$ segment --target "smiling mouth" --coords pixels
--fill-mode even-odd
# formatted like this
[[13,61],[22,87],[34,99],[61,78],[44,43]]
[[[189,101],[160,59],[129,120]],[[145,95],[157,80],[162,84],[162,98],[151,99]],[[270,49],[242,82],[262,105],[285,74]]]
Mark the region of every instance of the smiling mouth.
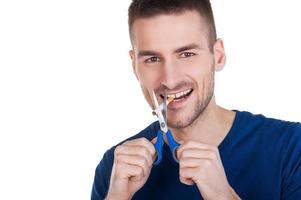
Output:
[[[172,98],[174,102],[175,101],[178,101],[183,99],[189,96],[193,91],[193,89],[191,88],[175,93],[173,93],[167,94],[167,98]],[[163,100],[164,99],[164,95],[161,94],[160,96]]]

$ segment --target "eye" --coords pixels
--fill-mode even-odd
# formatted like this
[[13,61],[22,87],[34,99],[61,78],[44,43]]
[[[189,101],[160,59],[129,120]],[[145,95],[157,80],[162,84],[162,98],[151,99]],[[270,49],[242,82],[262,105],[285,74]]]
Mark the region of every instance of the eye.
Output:
[[186,58],[196,55],[195,53],[189,52],[184,52],[180,54],[180,58]]
[[152,56],[154,57],[151,57],[145,60],[144,62],[147,63],[153,63],[161,61],[160,60],[160,58],[158,57]]

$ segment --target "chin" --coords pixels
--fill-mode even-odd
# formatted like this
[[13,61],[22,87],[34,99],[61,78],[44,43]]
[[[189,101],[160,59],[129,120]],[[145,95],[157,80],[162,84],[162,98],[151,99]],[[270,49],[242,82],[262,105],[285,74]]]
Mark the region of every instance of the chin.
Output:
[[187,127],[191,125],[193,122],[192,123],[188,116],[187,117],[182,115],[180,116],[178,117],[180,118],[171,118],[173,119],[169,118],[168,121],[168,126],[171,128],[178,129],[182,129]]

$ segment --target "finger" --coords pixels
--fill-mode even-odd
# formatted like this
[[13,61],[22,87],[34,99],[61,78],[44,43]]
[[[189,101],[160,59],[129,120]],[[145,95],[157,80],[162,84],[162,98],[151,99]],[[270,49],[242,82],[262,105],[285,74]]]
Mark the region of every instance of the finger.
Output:
[[141,138],[136,139],[128,141],[127,141],[124,143],[123,144],[130,146],[143,146],[147,148],[151,154],[152,155],[156,154],[155,153],[155,149],[154,146],[150,141],[143,137]]
[[143,176],[147,174],[149,174],[148,173],[150,169],[150,165],[148,165],[147,160],[143,158],[145,157],[140,156],[126,155],[119,155],[116,157],[116,161],[117,165],[120,163],[124,163],[130,165],[134,165],[139,167],[142,168],[143,172]]
[[156,137],[152,139],[151,142],[153,144],[155,144],[157,141],[157,137]]
[[184,184],[189,185],[194,185],[194,181],[192,179],[188,178],[184,178],[180,177],[180,181]]
[[117,147],[116,146],[115,152],[115,156],[120,155],[126,155],[141,156],[145,158],[148,162],[149,165],[152,165],[153,161],[153,157],[147,148],[146,148],[142,146],[135,146],[121,145]]
[[196,167],[196,168],[200,167],[204,169],[213,169],[213,168],[225,174],[222,162],[219,156],[215,152],[209,151],[200,150],[192,149],[186,149],[188,150],[184,150],[179,160],[179,167],[182,168]]
[[[154,155],[152,157],[152,161],[153,163],[156,159],[157,155],[157,150]],[[156,137],[152,139],[151,142],[153,145],[157,142],[157,137]]]
[[208,165],[207,161],[208,162],[210,162],[211,166],[213,165],[217,166],[220,170],[224,171],[223,166],[223,165],[222,161],[218,152],[209,150],[210,151],[205,150],[191,149],[187,149],[182,152],[181,159],[179,160],[189,158],[195,158],[204,159],[206,160],[201,162],[206,162]]
[[182,148],[196,148],[206,150],[211,150],[216,151],[217,149],[217,147],[206,143],[194,141],[190,140],[190,141],[185,142],[179,147]]
[[179,154],[179,159],[190,158],[199,158],[210,159],[216,161],[220,160],[219,159],[219,155],[216,154],[216,152],[209,150],[202,150],[194,148],[192,149],[185,149],[180,153]]
[[213,161],[209,160],[209,159],[193,158],[188,158],[180,160],[179,165],[180,169],[185,168],[192,168],[205,167],[203,168],[208,167],[212,167],[213,165]]
[[185,142],[183,140],[181,140],[176,142],[181,145]]
[[199,142],[191,141],[187,141],[189,142],[186,142],[179,146],[177,152],[177,156],[180,157],[180,156],[185,149],[195,149],[211,151],[215,152],[219,154],[217,147],[207,144]]
[[180,169],[179,173],[180,181],[184,184],[188,185],[192,185],[195,184],[195,180],[197,180],[196,177],[197,173],[197,169],[195,168],[183,168],[185,169]]
[[119,178],[124,179],[129,179],[134,181],[138,181],[142,179],[144,177],[143,170],[141,167],[135,165],[131,165],[126,163],[118,163],[116,167],[116,174]]

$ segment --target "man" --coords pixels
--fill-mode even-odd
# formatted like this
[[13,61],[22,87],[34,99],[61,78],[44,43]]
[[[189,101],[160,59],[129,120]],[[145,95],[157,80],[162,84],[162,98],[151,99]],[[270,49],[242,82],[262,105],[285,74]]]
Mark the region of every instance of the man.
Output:
[[162,162],[157,165],[153,165],[156,155],[154,145],[159,124],[155,122],[138,134],[113,147],[106,152],[97,168],[92,193],[92,200],[101,199],[220,199],[301,199],[301,127],[300,123],[287,122],[245,112],[227,110],[217,105],[214,96],[214,80],[215,72],[223,69],[226,59],[223,41],[216,38],[215,24],[209,0],[133,0],[129,10],[129,29],[133,49],[129,51],[134,71],[149,105],[153,108],[153,101],[150,95],[153,90],[161,103],[165,95],[177,97],[168,106],[168,127],[175,139],[180,145],[176,152],[178,163],[171,159],[172,155],[168,150],[168,144],[164,144]]

